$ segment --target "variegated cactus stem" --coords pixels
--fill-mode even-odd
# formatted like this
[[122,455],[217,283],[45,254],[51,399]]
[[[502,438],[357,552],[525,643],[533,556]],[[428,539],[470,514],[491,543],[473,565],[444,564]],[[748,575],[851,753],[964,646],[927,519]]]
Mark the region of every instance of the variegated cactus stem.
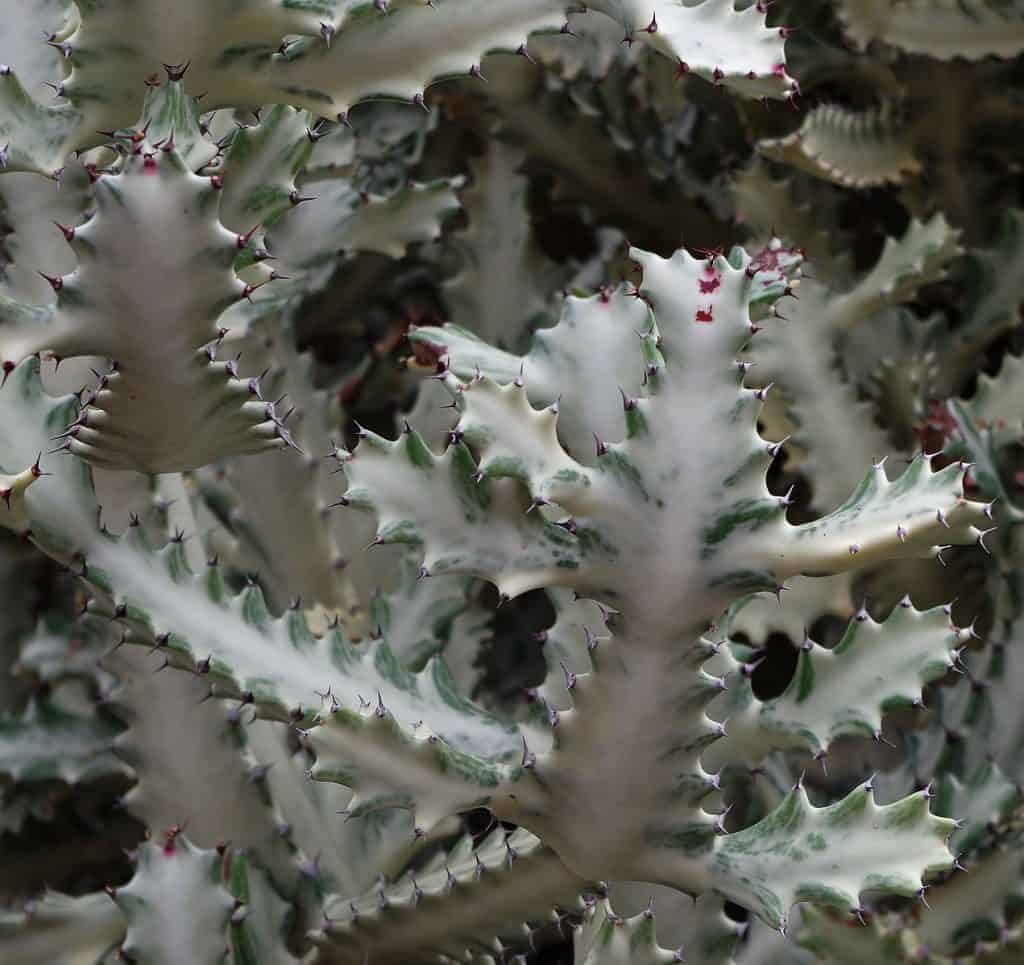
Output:
[[[1021,119],[1022,0],[804,0],[798,6],[754,0],[290,0],[0,0],[0,960],[26,965],[426,965],[534,963],[549,939],[581,965],[1007,964],[1021,960],[1024,613],[1021,447],[1024,442],[1024,365],[1018,352],[1024,234],[1010,128]],[[43,840],[73,826],[112,842],[114,809],[142,840],[107,886],[87,856],[52,863]],[[6,881],[8,848],[40,851],[54,891]],[[931,131],[920,80],[950,72],[980,98],[933,92],[949,124]],[[497,662],[526,642],[537,663],[515,676]],[[977,204],[1008,208],[996,232],[963,212]],[[621,232],[657,223],[665,203],[674,213],[637,248]],[[387,371],[406,333],[414,363]],[[803,109],[787,52],[817,106]],[[573,225],[571,247],[551,243],[563,216]],[[412,301],[437,322],[405,326]],[[944,445],[910,452],[918,433]],[[880,244],[879,224],[906,225]]]

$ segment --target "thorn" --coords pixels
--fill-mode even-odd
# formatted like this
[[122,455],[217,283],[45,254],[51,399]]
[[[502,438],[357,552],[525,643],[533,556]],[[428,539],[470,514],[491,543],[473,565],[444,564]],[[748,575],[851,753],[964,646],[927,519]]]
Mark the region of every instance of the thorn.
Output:
[[596,433],[592,433],[594,440],[595,440],[596,454],[599,457],[606,455],[609,450],[608,445],[600,439]]
[[574,672],[570,671],[564,662],[559,662],[564,675],[566,690],[571,691],[576,687],[577,676]]
[[173,82],[180,81],[188,70],[190,65],[190,60],[182,64],[173,65],[165,64],[163,65],[169,81]]
[[727,834],[725,826],[725,819],[732,810],[734,805],[730,804],[723,811],[718,814],[713,824],[714,829],[716,834],[721,835]]
[[880,729],[876,729],[873,733],[873,740],[879,743],[883,743],[890,747],[895,749],[895,745],[890,741],[884,737]]

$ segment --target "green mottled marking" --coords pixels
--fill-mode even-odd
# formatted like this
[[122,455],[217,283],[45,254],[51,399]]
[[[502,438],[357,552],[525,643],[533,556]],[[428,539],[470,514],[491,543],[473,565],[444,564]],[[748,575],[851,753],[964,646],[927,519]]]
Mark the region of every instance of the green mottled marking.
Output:
[[270,615],[261,589],[257,586],[246,587],[241,596],[241,614],[243,619],[247,624],[265,632],[270,622]]

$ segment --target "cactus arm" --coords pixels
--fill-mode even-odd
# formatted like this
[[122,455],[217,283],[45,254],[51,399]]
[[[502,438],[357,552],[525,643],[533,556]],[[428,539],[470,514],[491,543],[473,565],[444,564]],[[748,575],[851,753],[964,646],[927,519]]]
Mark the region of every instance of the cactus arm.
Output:
[[468,596],[472,582],[460,577],[426,579],[419,577],[419,567],[411,557],[403,557],[396,586],[389,593],[378,592],[370,604],[369,625],[386,638],[392,650],[404,666],[414,671],[421,669],[430,658],[444,650],[456,618],[469,608]]
[[[419,343],[431,348],[442,358],[446,360],[447,367],[461,378],[470,379],[477,370],[483,375],[503,384],[511,382],[519,375],[521,367],[525,371],[526,357],[495,347],[472,331],[456,324],[447,324],[442,327],[432,326],[411,326],[408,337],[414,344]],[[550,395],[549,402],[554,400],[553,387],[540,376],[532,372],[531,385],[541,386],[540,392]]]
[[116,724],[108,719],[62,707],[57,699],[36,698],[22,714],[0,716],[0,773],[16,782],[60,780],[70,783],[82,782],[106,775],[126,773],[126,768],[111,754],[111,745],[119,730]]
[[312,38],[273,63],[261,79],[265,91],[287,92],[290,99],[308,97],[307,106],[331,118],[346,114],[354,104],[373,95],[412,100],[439,78],[467,76],[487,51],[495,50],[516,51],[533,32],[557,32],[565,22],[564,5],[550,0],[521,0],[513,5],[483,8],[463,0],[446,0],[430,5],[414,0],[382,13],[369,4],[355,5],[328,44]]
[[[879,560],[933,556],[941,560],[941,553],[950,546],[976,544],[983,538],[980,526],[986,520],[983,504],[964,501],[963,476],[967,466],[954,464],[936,472],[931,469],[931,458],[921,453],[895,480],[889,480],[882,464],[869,471],[858,489],[842,507],[818,520],[782,530],[772,527],[761,535],[761,553],[767,550],[772,570],[780,580],[799,573],[833,573]],[[774,537],[781,541],[769,550],[766,542]]]
[[1024,357],[1008,354],[1003,359],[999,372],[994,376],[983,373],[979,374],[977,387],[969,402],[955,400],[950,403],[951,410],[961,418],[969,417],[974,427],[991,432],[994,447],[998,448],[1005,443],[1019,440],[1024,434]]
[[[58,355],[96,355],[117,359],[118,364],[89,396],[64,442],[68,449],[107,466],[163,471],[202,464],[219,451],[254,451],[284,444],[270,407],[233,375],[234,367],[212,361],[203,348],[218,338],[217,318],[226,306],[245,295],[245,285],[234,276],[232,264],[240,246],[217,218],[217,188],[207,179],[190,174],[177,152],[166,142],[126,158],[124,173],[101,177],[94,187],[95,215],[85,224],[69,230],[69,241],[79,259],[79,267],[67,276],[51,276],[57,298],[53,327],[3,332],[5,362],[15,362],[46,347]],[[175,420],[165,419],[169,403],[179,411]]]
[[872,921],[863,926],[857,919],[842,915],[832,910],[811,908],[802,914],[799,926],[795,930],[795,940],[803,948],[815,954],[816,960],[831,965],[898,965],[906,961],[903,937],[896,931],[887,931],[879,923]]
[[907,177],[920,173],[921,165],[915,156],[908,134],[893,117],[891,110],[883,108],[859,112],[832,105],[823,105],[808,113],[797,131],[783,138],[758,142],[758,150],[764,155],[845,187],[861,188],[900,183]]
[[238,554],[244,556],[244,571],[258,571],[272,609],[279,614],[298,597],[308,606],[320,604],[330,609],[343,608],[349,613],[358,603],[348,578],[349,561],[330,526],[325,525],[326,508],[334,495],[329,462],[322,457],[331,449],[327,421],[328,397],[312,388],[312,359],[294,350],[294,333],[289,325],[276,326],[272,322],[254,325],[244,337],[232,341],[231,351],[240,350],[256,370],[268,370],[266,395],[274,397],[287,396],[285,403],[292,412],[287,422],[293,439],[303,454],[297,457],[279,452],[230,459],[223,463],[224,478],[222,487],[203,476],[198,487],[209,501],[215,500],[214,489],[226,488],[231,507],[225,523],[239,542]]
[[605,635],[608,611],[594,601],[579,597],[570,590],[556,589],[548,592],[556,611],[556,620],[553,626],[543,632],[544,657],[549,671],[539,692],[547,705],[561,711],[571,707],[571,695],[565,688],[565,671],[577,674],[587,672],[591,667],[590,647],[594,645],[596,639]]
[[707,751],[703,765],[712,768],[728,760],[745,760],[755,764],[772,749],[799,748],[824,757],[833,741],[845,737],[875,737],[881,734],[882,716],[888,710],[921,702],[923,688],[955,665],[959,646],[971,637],[967,630],[951,630],[947,607],[918,612],[907,597],[884,621],[876,622],[865,612],[858,613],[835,648],[827,650],[806,637],[802,643],[793,680],[781,696],[763,702],[754,696],[749,680],[737,672],[729,679],[729,688],[708,711],[716,719],[728,719],[727,735]]
[[950,773],[944,773],[938,782],[935,810],[939,815],[957,819],[958,827],[950,839],[950,849],[960,855],[973,850],[989,835],[991,829],[1010,816],[1022,799],[1021,790],[1010,781],[996,763],[983,759],[965,781]]
[[802,787],[795,788],[772,813],[751,827],[724,837],[711,862],[716,887],[726,896],[747,906],[768,922],[785,929],[790,905],[802,900],[847,911],[860,907],[860,894],[870,890],[915,897],[923,886],[922,873],[945,871],[950,867],[950,856],[945,843],[954,827],[952,820],[929,814],[927,794],[917,793],[891,805],[876,805],[869,784],[857,788],[837,803],[820,808],[813,807]]
[[13,233],[6,239],[5,248],[12,262],[4,266],[0,294],[13,311],[21,310],[30,315],[33,309],[38,313],[56,300],[51,285],[37,272],[41,267],[54,274],[67,274],[75,267],[75,257],[54,223],[73,225],[80,223],[88,200],[88,176],[82,165],[72,164],[67,167],[59,185],[53,181],[29,173],[14,173],[0,179],[0,193],[4,208],[4,218]]
[[838,13],[847,34],[859,47],[864,48],[875,39],[908,52],[921,54],[941,60],[963,59],[974,61],[990,56],[1010,58],[1024,50],[1024,30],[1021,26],[1021,6],[1016,0],[1004,4],[995,0],[969,0],[956,4],[941,3],[936,0],[902,0],[894,4],[886,0],[844,0],[838,6]]
[[[532,33],[557,31],[566,23],[564,4],[547,0],[519,0],[516,4],[486,9],[461,0],[427,3],[416,0],[381,11],[369,3],[348,6],[342,19],[331,18],[328,42],[312,38],[324,17],[313,10],[286,14],[277,4],[257,4],[232,16],[226,9],[221,16],[225,24],[220,35],[196,30],[192,37],[177,35],[172,28],[158,41],[160,50],[138,50],[156,62],[176,63],[193,50],[196,81],[218,106],[233,97],[242,102],[271,103],[283,97],[330,116],[347,113],[352,105],[374,94],[412,100],[437,78],[466,75],[488,50],[517,50]],[[792,83],[784,73],[782,47],[777,32],[764,27],[764,17],[751,10],[736,14],[728,4],[704,3],[695,10],[672,1],[657,5],[664,26],[651,38],[655,46],[677,60],[693,60],[692,70],[710,80],[716,67],[726,74],[721,79],[742,93],[780,97]],[[84,20],[82,40],[105,39],[115,24],[125,31],[125,12],[116,7]],[[647,25],[629,0],[613,0],[594,6],[625,23],[629,35]],[[130,18],[128,35],[149,39],[158,12],[144,7]],[[269,56],[286,33],[307,35],[280,56]],[[110,65],[103,86],[117,84]],[[209,13],[192,19],[196,27],[208,21]],[[74,98],[76,76],[72,74],[68,95]],[[83,68],[81,83],[96,83]]]
[[322,179],[302,181],[301,192],[315,200],[300,206],[269,233],[270,246],[286,266],[299,268],[315,279],[315,269],[334,266],[338,252],[372,251],[392,257],[401,257],[409,244],[435,240],[440,236],[441,221],[459,206],[455,190],[462,182],[458,179],[440,179],[426,183],[412,183],[389,196],[371,194],[363,199],[347,179],[327,177]]
[[1018,291],[1024,256],[1024,213],[1012,207],[1006,211],[1000,223],[996,244],[987,249],[972,251],[970,259],[973,269],[971,296],[964,325],[973,334],[981,334],[986,329],[995,330],[988,333],[993,337],[1016,321],[1017,304],[1014,300]]
[[959,244],[960,233],[939,213],[924,221],[912,220],[901,238],[887,237],[882,252],[872,268],[847,291],[838,296],[836,305],[831,308],[830,326],[834,332],[841,333],[886,307],[912,301],[922,287],[946,279],[948,265],[963,252]]
[[1001,466],[1007,446],[1020,440],[1024,432],[1024,419],[1021,414],[1024,401],[1024,359],[1007,353],[996,376],[980,373],[974,395],[969,399],[948,399],[945,406],[955,425],[954,444],[949,451],[967,458],[972,462],[972,478],[985,496],[998,501],[997,512],[1001,520],[1018,521],[1024,517],[1016,504],[1017,498],[1004,479],[1005,471]]
[[175,825],[187,827],[190,839],[198,846],[211,848],[230,840],[235,847],[250,849],[283,887],[294,887],[297,868],[285,841],[280,837],[261,782],[265,761],[254,759],[245,752],[245,732],[238,714],[233,714],[218,700],[204,700],[210,689],[201,678],[159,671],[163,658],[149,657],[140,649],[121,647],[105,658],[104,664],[119,675],[122,684],[112,697],[117,709],[130,725],[115,743],[116,753],[133,767],[138,782],[124,797],[125,808],[155,835]]
[[476,480],[477,468],[465,444],[450,447],[442,456],[435,456],[412,430],[393,443],[367,432],[356,451],[342,455],[350,486],[343,498],[345,505],[377,509],[379,522],[375,542],[412,544],[424,547],[424,570],[433,576],[455,571],[484,577],[497,583],[501,592],[511,596],[545,584],[553,573],[564,573],[565,582],[579,564],[580,553],[570,535],[538,514],[525,512],[530,505],[510,480]]
[[325,893],[354,896],[369,888],[377,876],[409,860],[430,838],[413,835],[413,816],[406,809],[386,809],[360,817],[349,817],[348,810],[354,794],[349,789],[335,783],[311,780],[309,772],[313,762],[309,752],[301,747],[296,753],[288,745],[288,733],[275,722],[256,720],[248,725],[247,750],[254,761],[260,762],[263,786],[273,804],[276,829],[295,851],[295,862],[303,878],[295,892],[309,913],[303,917],[307,924],[315,924],[314,912],[320,908]]
[[[54,686],[69,680],[86,681],[103,695],[109,694],[117,680],[99,666],[99,659],[111,646],[106,632],[94,633],[91,627],[74,625],[65,614],[44,613],[34,628],[22,628],[20,652],[10,673]],[[31,593],[31,587],[25,585],[25,590]]]
[[[657,915],[653,908],[627,919],[619,917],[607,900],[590,902],[584,914],[582,926],[577,927],[574,938],[574,960],[577,965],[659,965],[684,961],[693,965],[734,965],[733,953],[745,928],[724,915],[721,899],[708,895],[697,899],[687,916],[683,931],[686,939],[678,949],[671,950],[660,947],[656,936]],[[671,922],[676,931],[679,923]]]
[[[44,620],[34,621],[34,612],[39,603],[38,591],[40,572],[40,561],[26,558],[17,548],[4,544],[0,550],[0,600],[5,616],[0,628],[0,714],[15,712],[23,708],[30,689],[20,677],[29,669],[24,665],[25,651],[41,638],[46,638]],[[57,641],[61,650],[67,644],[66,636]],[[49,677],[37,672],[37,678],[45,682]]]
[[293,192],[298,193],[296,179],[303,168],[311,159],[315,146],[308,132],[314,120],[310,114],[283,104],[276,104],[265,111],[257,125],[239,128],[232,136],[219,171],[225,181],[220,206],[220,218],[225,227],[239,234],[245,234],[257,225],[269,226],[294,207]]
[[[566,105],[566,96],[550,89],[547,71],[524,60],[494,57],[488,65],[489,84],[481,88],[481,105],[499,116],[501,133],[526,149],[533,164],[555,175],[558,201],[576,203],[606,211],[606,220],[626,233],[657,239],[656,244],[669,250],[678,245],[682,230],[709,237],[725,237],[729,233],[721,222],[674,180],[651,182],[647,158],[639,150],[627,164],[622,164],[622,140],[611,135],[601,117],[580,111],[577,104]],[[551,41],[564,44],[564,37],[550,37]],[[667,63],[659,66],[672,72]],[[604,273],[595,282],[604,281]]]
[[[357,793],[345,812],[355,818],[385,808],[398,807],[414,810],[417,834],[434,827],[450,814],[478,806],[505,807],[505,799],[522,775],[524,731],[492,720],[456,693],[446,667],[435,658],[416,679],[420,693],[414,712],[428,712],[415,718],[407,710],[399,720],[381,699],[361,711],[325,710],[307,736],[317,759],[311,771],[313,779],[335,781],[353,788]],[[544,746],[543,734],[530,733],[535,745]],[[443,738],[434,731],[449,730]]]
[[268,879],[244,852],[232,851],[226,872],[229,877],[229,890],[240,906],[232,915],[229,930],[229,941],[232,965],[298,965],[299,961],[286,948],[289,907],[274,891]]
[[939,395],[951,395],[961,392],[965,381],[973,371],[977,357],[986,347],[1017,324],[1019,316],[1019,289],[1024,266],[1024,212],[1011,208],[1004,211],[999,222],[995,243],[987,249],[972,249],[967,260],[966,295],[963,322],[949,336],[941,347],[938,361],[939,373],[934,390]]
[[[103,466],[161,471],[194,467],[225,451],[255,451],[285,444],[270,404],[259,399],[258,389],[238,380],[231,366],[211,360],[204,348],[218,339],[217,317],[226,305],[245,294],[230,265],[239,248],[234,237],[216,221],[215,190],[209,180],[191,176],[170,152],[150,163],[142,158],[131,158],[124,174],[99,180],[96,192],[97,215],[76,232],[73,243],[80,258],[80,269],[59,283],[58,314],[70,333],[65,354],[94,354],[116,359],[119,365],[101,381],[67,438],[68,449]],[[165,419],[169,402],[179,410],[176,420]],[[100,265],[117,266],[117,275],[108,275]],[[154,357],[153,344],[160,344],[164,350]]]
[[923,223],[913,220],[901,239],[888,239],[878,260],[868,273],[843,292],[833,292],[817,281],[801,280],[797,300],[786,302],[775,318],[765,321],[765,332],[753,343],[750,358],[756,363],[751,375],[758,385],[779,384],[790,397],[788,411],[797,425],[792,441],[810,456],[800,468],[814,486],[813,506],[823,509],[838,502],[859,482],[865,466],[882,458],[892,448],[885,434],[875,424],[870,405],[861,401],[834,363],[843,335],[868,321],[884,307],[911,299],[920,287],[943,277],[947,263],[958,253],[957,234],[940,214]]
[[855,575],[848,572],[831,577],[817,578],[798,577],[788,581],[779,598],[766,594],[756,594],[740,600],[730,608],[722,624],[727,624],[730,638],[743,633],[755,648],[763,645],[771,633],[782,633],[795,643],[803,641],[809,628],[822,616],[833,616],[850,622],[859,609],[853,600],[853,582]]
[[[881,915],[864,925],[853,919],[842,919],[827,910],[805,908],[795,938],[800,945],[814,952],[830,965],[873,965],[877,963],[903,963],[930,955],[938,961],[961,961],[973,964],[991,961],[991,951],[1006,945],[1011,935],[1009,924],[1013,908],[1021,898],[1021,858],[1019,848],[1012,844],[995,847],[971,863],[971,873],[960,873],[929,889],[928,904],[917,913],[905,916]],[[1002,936],[993,943],[993,936]]]
[[787,74],[779,30],[766,27],[764,13],[752,6],[738,12],[731,3],[709,0],[696,4],[688,4],[678,0],[660,0],[654,4],[640,0],[597,0],[589,6],[607,13],[624,24],[626,37],[631,41],[645,43],[705,79],[724,84],[743,96],[784,96],[796,87]]
[[84,122],[82,112],[67,104],[51,107],[42,106],[32,97],[14,71],[8,69],[0,74],[0,136],[4,141],[6,157],[5,170],[39,173],[51,177],[58,177],[67,156],[74,149],[77,133]]
[[467,950],[478,952],[488,948],[496,936],[513,944],[530,933],[524,922],[543,920],[555,906],[572,909],[585,883],[562,865],[554,854],[524,828],[510,833],[498,828],[474,848],[471,839],[461,838],[452,848],[437,855],[426,867],[405,873],[395,882],[383,883],[350,900],[337,895],[327,899],[322,927],[312,935],[313,941],[331,954],[331,960],[358,965],[367,958],[380,965],[397,965],[432,955],[462,956]]
[[[478,782],[494,783],[514,777],[522,743],[517,731],[456,700],[448,685],[446,669],[435,659],[415,678],[400,670],[386,644],[356,650],[335,632],[319,643],[309,635],[303,614],[292,610],[280,621],[271,621],[255,588],[229,603],[213,570],[205,581],[190,576],[184,584],[175,584],[156,561],[146,562],[135,553],[113,553],[109,556],[90,554],[96,567],[107,572],[129,606],[144,614],[150,629],[142,628],[137,640],[153,646],[154,630],[163,626],[171,635],[165,652],[172,665],[210,673],[216,693],[252,701],[259,713],[285,720],[290,715],[307,718],[321,701],[317,694],[330,694],[322,725],[309,731],[318,759],[314,776],[336,779],[363,792],[362,811],[388,805],[373,788],[400,786],[410,795],[404,806],[424,798],[422,821],[425,828],[450,813],[444,806],[427,804],[438,796],[473,801],[488,795]],[[480,772],[441,771],[453,753],[487,758]],[[281,666],[281,654],[297,651],[303,656]],[[182,622],[174,613],[189,606],[194,616]],[[108,603],[96,600],[97,611],[110,612]],[[128,580],[127,567],[132,566],[137,577]],[[444,744],[431,735],[435,732],[446,738]]]
[[468,226],[450,239],[459,264],[458,272],[444,283],[449,322],[472,331],[489,343],[513,345],[526,328],[544,321],[551,312],[551,295],[566,278],[565,268],[547,259],[535,244],[526,197],[528,181],[519,170],[526,156],[522,151],[493,140],[486,155],[470,163],[472,185],[461,192],[461,201],[468,218]]
[[[47,80],[55,80],[61,75],[64,57],[59,45],[68,32],[74,28],[74,7],[66,0],[33,0],[29,4],[4,3],[0,29],[0,50],[4,51],[5,63],[22,78],[28,89],[36,90]],[[57,45],[41,43],[39,38],[52,36]]]
[[773,929],[758,919],[754,919],[748,922],[748,927],[743,943],[739,949],[736,958],[737,965],[820,965],[819,960],[808,951],[796,946],[790,938]]
[[128,926],[122,950],[142,965],[221,965],[227,943],[227,928],[235,903],[231,894],[219,883],[222,858],[217,852],[198,849],[177,831],[171,831],[164,845],[151,842],[143,843],[139,848],[135,874],[127,884],[116,890],[115,901],[127,920]]
[[[794,424],[791,430],[775,438],[782,442],[791,458],[797,458],[799,472],[812,483],[811,506],[816,511],[840,502],[862,476],[864,467],[880,460],[891,452],[892,444],[884,431],[875,423],[873,403],[860,398],[857,391],[836,368],[808,351],[794,359],[788,368],[786,381],[805,390],[790,397],[786,387],[780,389],[785,394],[782,403]],[[821,303],[811,290],[801,293],[802,313]],[[795,326],[777,341],[792,344],[800,339]]]
[[48,891],[43,897],[27,904],[23,912],[0,912],[0,950],[8,960],[24,965],[80,965],[84,962],[90,965],[106,960],[106,954],[119,946],[125,932],[124,917],[109,896],[102,892],[75,897]]
[[[94,144],[94,131],[118,129],[138,115],[142,82],[163,64],[186,66],[196,90],[207,91],[210,107],[288,102],[334,119],[370,96],[416,99],[436,80],[470,74],[489,50],[522,50],[533,32],[558,32],[566,23],[565,4],[556,0],[518,0],[513,4],[480,6],[468,0],[412,0],[380,8],[375,4],[291,3],[257,0],[240,5],[224,0],[208,5],[189,0],[177,6],[172,15],[155,0],[140,4],[121,1],[86,7],[62,36],[71,68],[69,76],[44,78],[58,84],[66,103],[52,109],[39,106],[25,92],[24,84],[36,80],[37,65],[23,64],[24,82],[8,73],[0,127],[17,147],[10,158],[14,166],[49,173],[62,166],[66,152]],[[640,36],[651,12],[641,17],[632,0],[610,0],[597,6],[623,23],[628,35],[647,40],[697,73],[752,96],[782,96],[792,89],[777,31],[766,29],[763,15],[711,0],[692,8],[674,0],[657,4],[659,30]]]
[[1024,894],[1022,883],[1022,858],[1019,844],[1011,839],[971,861],[972,874],[957,874],[935,889],[928,908],[923,909],[916,931],[916,939],[920,946],[948,954],[961,949],[974,950],[973,939],[977,932],[979,923],[989,925],[983,930],[991,937],[1007,929]]
[[[998,418],[991,423],[974,415],[975,407],[972,400],[949,399],[945,404],[955,427],[954,438],[949,448],[951,454],[969,460],[971,465],[971,479],[977,486],[980,493],[994,502],[999,520],[1020,521],[1024,516],[1016,504],[1016,495],[1007,485],[1001,465],[1001,449],[1007,438],[1017,435],[1014,431],[1007,432],[1006,427],[1010,422]],[[1012,361],[1012,356],[1007,356],[1003,366]],[[981,376],[978,381],[980,386],[985,376]]]
[[[294,891],[300,862],[293,854],[292,839],[280,833],[281,820],[275,812],[273,794],[268,798],[267,774],[279,763],[265,745],[253,748],[253,723],[246,727],[242,711],[210,697],[210,687],[200,677],[166,672],[165,658],[120,644],[102,658],[103,669],[115,673],[121,682],[110,698],[118,714],[129,725],[114,743],[115,752],[134,769],[137,784],[123,797],[125,808],[154,834],[172,826],[188,827],[189,839],[198,846],[212,848],[230,840],[233,846],[250,850],[281,887]],[[196,527],[186,497],[175,506],[175,524],[190,532]],[[201,566],[204,561],[198,540],[191,539],[178,544],[190,566]],[[97,625],[97,636],[109,636],[109,622],[86,616],[84,629]],[[171,476],[160,479],[162,491],[174,491]],[[284,731],[279,724],[263,725]]]
[[991,756],[1008,778],[1018,784],[1024,777],[1024,756],[1020,736],[1024,731],[1024,709],[1018,696],[1022,670],[1021,649],[1017,644],[1021,637],[1022,626],[1014,597],[1018,591],[1012,571],[1001,591],[1008,599],[1001,602],[997,611],[992,644],[972,657],[969,664],[972,674],[986,681],[989,719],[981,732],[984,736],[980,753]]
[[[529,353],[521,357],[490,347],[478,337],[456,326],[418,328],[409,333],[412,340],[442,349],[452,372],[467,380],[478,372],[505,385],[521,376],[531,403],[535,406],[551,405],[558,399],[560,437],[567,450],[580,460],[586,460],[593,447],[593,432],[606,441],[614,441],[623,435],[621,399],[613,391],[617,385],[630,394],[640,393],[643,369],[637,365],[636,334],[648,326],[648,308],[623,287],[610,294],[599,294],[584,298],[570,296],[564,301],[559,325],[536,333]],[[580,352],[580,339],[597,339],[608,350],[600,353]]]

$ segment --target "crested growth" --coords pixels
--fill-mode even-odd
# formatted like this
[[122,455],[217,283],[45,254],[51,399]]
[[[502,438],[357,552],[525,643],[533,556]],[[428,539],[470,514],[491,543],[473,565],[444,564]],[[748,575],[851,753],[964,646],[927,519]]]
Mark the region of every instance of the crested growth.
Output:
[[0,959],[21,963],[260,965],[571,962],[581,965],[1016,962],[1023,953],[1021,535],[1024,249],[1014,126],[1020,119],[1024,10],[1013,0],[855,2],[464,0],[0,0]]

